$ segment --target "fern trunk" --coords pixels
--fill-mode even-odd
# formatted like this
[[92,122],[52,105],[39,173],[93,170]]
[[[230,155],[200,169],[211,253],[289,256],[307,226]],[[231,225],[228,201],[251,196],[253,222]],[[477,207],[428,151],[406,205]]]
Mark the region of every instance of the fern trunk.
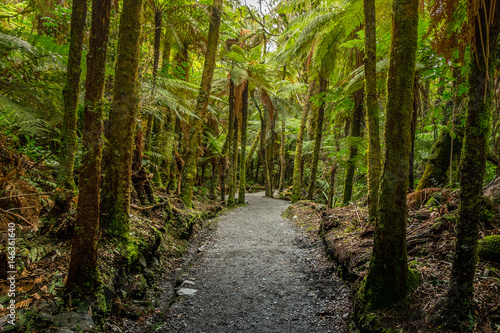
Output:
[[[315,144],[313,154],[313,159],[311,164],[311,168],[310,181],[307,198],[308,200],[312,200],[313,198],[315,187],[318,164],[321,145],[323,129],[324,121],[324,116],[325,106],[323,96],[321,103],[317,111],[317,116],[315,124],[316,125],[315,132]],[[324,77],[320,77],[320,94],[326,93],[327,85],[327,81]]]
[[301,171],[302,163],[302,155],[304,136],[305,128],[311,105],[310,101],[314,92],[315,84],[312,80],[309,85],[307,99],[306,104],[304,108],[298,133],[297,138],[294,161],[293,177],[292,192],[292,203],[298,202],[301,198],[302,184],[302,175]]
[[192,207],[192,201],[194,182],[196,174],[196,168],[198,156],[198,148],[200,144],[203,131],[212,84],[212,80],[215,67],[215,61],[219,38],[220,23],[222,6],[222,0],[214,0],[212,5],[207,48],[205,58],[203,73],[195,109],[199,119],[193,118],[192,119],[187,152],[185,156],[185,165],[182,172],[183,185],[181,188],[181,198],[188,207]]
[[248,105],[248,82],[244,81],[244,87],[242,92],[241,129],[241,138],[240,142],[241,144],[241,148],[239,166],[239,181],[238,204],[245,204],[246,178],[246,153],[247,131]]
[[[352,193],[353,187],[354,177],[356,166],[356,158],[358,154],[358,142],[356,142],[350,146],[349,158],[347,164],[345,180],[344,186],[343,205],[348,205],[352,198]],[[363,91],[359,90],[354,93],[354,97],[355,105],[353,114],[352,119],[352,124],[350,136],[352,138],[359,138],[361,134],[361,124],[363,113]]]

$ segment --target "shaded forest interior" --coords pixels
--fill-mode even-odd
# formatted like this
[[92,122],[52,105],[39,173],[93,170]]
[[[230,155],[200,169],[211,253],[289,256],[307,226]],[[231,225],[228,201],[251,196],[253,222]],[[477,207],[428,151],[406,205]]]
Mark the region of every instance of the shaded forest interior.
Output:
[[287,214],[320,235],[339,272],[352,288],[353,319],[359,331],[374,332],[389,328],[419,332],[500,331],[500,76],[500,4],[495,0],[353,0],[349,1],[221,0],[4,0],[0,5],[0,311],[0,330],[47,331],[55,313],[75,313],[104,330],[109,316],[139,318],[154,310],[151,300],[156,283],[167,276],[186,252],[192,235],[203,231],[203,221],[224,209],[246,204],[245,193],[263,191],[265,195],[293,202]]

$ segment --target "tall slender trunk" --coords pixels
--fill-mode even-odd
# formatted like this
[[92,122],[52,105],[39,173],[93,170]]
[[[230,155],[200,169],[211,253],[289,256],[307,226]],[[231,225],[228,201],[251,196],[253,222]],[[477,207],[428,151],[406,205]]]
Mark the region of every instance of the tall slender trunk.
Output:
[[408,291],[408,283],[409,273],[407,263],[406,240],[406,224],[407,216],[406,197],[408,184],[411,120],[414,76],[415,72],[418,29],[418,0],[395,0],[393,5],[392,34],[387,85],[388,100],[386,109],[385,138],[386,147],[384,155],[379,196],[378,213],[375,229],[373,250],[367,276],[361,286],[361,299],[372,309],[378,309],[390,306],[404,299]]
[[327,208],[333,208],[334,202],[335,185],[336,169],[336,164],[333,160],[329,176],[329,187],[327,197]]
[[253,160],[253,156],[256,150],[257,146],[257,145],[260,141],[261,130],[260,128],[253,142],[246,160],[246,166],[247,170],[250,164]]
[[416,74],[415,76],[413,92],[413,103],[411,125],[411,137],[410,142],[411,144],[409,162],[409,183],[408,188],[413,191],[414,187],[414,158],[415,144],[415,140],[417,125],[419,105],[419,94],[418,75]]
[[364,61],[365,77],[366,118],[367,119],[368,139],[368,201],[369,223],[374,224],[376,219],[378,200],[378,195],[381,167],[381,162],[380,158],[381,154],[380,142],[379,119],[379,112],[377,95],[376,58],[376,13],[375,0],[364,0],[365,30],[365,57]]
[[188,207],[192,207],[192,201],[194,181],[196,173],[196,168],[198,156],[198,148],[200,144],[210,96],[212,84],[212,80],[215,67],[215,60],[218,46],[222,4],[222,0],[214,0],[212,5],[207,48],[205,58],[203,73],[195,109],[199,118],[192,118],[190,128],[190,132],[187,152],[185,156],[185,164],[182,175],[183,183],[183,187],[181,187],[181,198]]
[[153,85],[152,94],[154,97],[154,93],[156,86],[157,74],[159,66],[161,43],[162,19],[162,11],[155,11],[154,20],[154,25],[155,29],[154,34],[154,43],[153,66]]
[[272,191],[270,182],[270,178],[269,165],[268,166],[269,159],[268,154],[269,154],[268,150],[266,146],[267,142],[267,121],[266,116],[263,111],[260,107],[254,95],[251,93],[252,100],[258,111],[260,117],[261,123],[260,134],[261,132],[260,141],[260,160],[262,165],[264,182],[265,190],[265,195],[272,198]]
[[455,246],[455,256],[453,261],[450,285],[446,300],[447,316],[450,321],[466,321],[473,308],[473,285],[477,259],[477,246],[480,214],[482,205],[482,191],[488,148],[488,135],[490,130],[491,106],[493,95],[494,74],[495,70],[494,65],[498,50],[496,46],[500,32],[500,4],[493,0],[487,0],[479,3],[479,7],[474,20],[475,35],[473,48],[471,53],[468,95],[469,99],[465,127],[465,135],[460,164],[460,209],[456,228],[457,234]]
[[[356,157],[358,153],[358,144],[356,141],[350,148],[349,158],[347,164],[344,188],[343,205],[348,205],[352,198],[352,193],[353,187],[354,177],[356,166]],[[361,124],[363,113],[363,90],[359,90],[354,93],[354,97],[355,105],[353,114],[350,138],[359,138],[361,134]]]
[[170,64],[171,49],[171,45],[170,34],[166,32],[165,33],[163,45],[162,60],[162,70],[166,73],[168,73],[170,69],[171,63]]
[[[315,144],[313,154],[313,159],[311,165],[311,170],[310,181],[307,198],[308,200],[312,200],[314,195],[316,178],[317,171],[320,152],[322,137],[324,121],[324,116],[325,104],[323,96],[319,107],[317,111],[316,125],[315,132]],[[319,91],[321,95],[326,92],[327,86],[327,79],[320,76],[320,89]]]
[[244,87],[242,93],[241,124],[241,141],[240,139],[241,147],[240,159],[239,166],[240,164],[239,181],[238,204],[245,204],[246,178],[246,156],[247,128],[248,106],[248,82],[244,81]]
[[63,90],[64,110],[63,122],[61,130],[61,150],[59,156],[58,183],[58,187],[70,191],[70,193],[66,193],[56,196],[56,203],[57,207],[63,210],[68,210],[70,201],[75,192],[75,184],[73,176],[74,162],[77,149],[77,136],[76,132],[77,124],[77,109],[81,69],[81,61],[83,46],[84,31],[86,24],[87,5],[87,0],[74,0],[72,5],[71,24],[71,36],[67,70],[66,83]]
[[294,161],[293,177],[292,194],[292,203],[294,203],[301,199],[302,183],[301,171],[302,163],[302,154],[304,135],[307,119],[310,110],[311,102],[312,95],[315,89],[315,82],[311,81],[309,85],[307,99],[306,104],[304,108],[298,133]]
[[284,189],[285,173],[286,169],[285,148],[285,122],[283,118],[281,121],[280,142],[280,176],[278,192],[282,194]]
[[229,106],[228,129],[227,141],[228,147],[228,154],[229,164],[228,171],[229,175],[228,190],[228,198],[227,200],[228,206],[234,206],[235,202],[235,193],[236,191],[234,181],[235,168],[234,161],[234,156],[236,153],[234,150],[234,142],[236,134],[235,124],[237,124],[236,119],[234,104],[235,106],[235,100],[234,83],[232,79],[230,79],[229,98]]
[[120,23],[118,53],[116,67],[116,72],[113,102],[109,117],[110,125],[107,139],[108,145],[105,151],[106,161],[102,192],[102,217],[103,226],[109,234],[119,239],[127,240],[129,231],[129,216],[130,192],[135,124],[139,101],[139,90],[138,70],[140,53],[141,20],[142,0],[124,0]]
[[100,290],[101,281],[97,263],[97,250],[96,245],[99,227],[99,216],[101,167],[103,122],[103,105],[102,98],[105,76],[105,64],[110,20],[111,0],[92,0],[92,17],[89,50],[87,57],[87,70],[83,134],[82,170],[80,176],[78,204],[75,222],[75,232],[72,242],[71,256],[66,288],[75,298],[94,299]]

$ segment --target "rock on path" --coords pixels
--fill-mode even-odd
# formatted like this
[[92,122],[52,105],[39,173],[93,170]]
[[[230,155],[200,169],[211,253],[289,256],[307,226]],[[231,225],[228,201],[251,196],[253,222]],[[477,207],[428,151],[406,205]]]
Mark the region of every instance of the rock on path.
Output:
[[165,324],[159,327],[155,332],[343,332],[347,331],[346,319],[348,308],[347,290],[334,274],[334,267],[325,259],[320,243],[308,241],[304,233],[291,222],[281,217],[282,212],[288,207],[289,203],[279,200],[264,198],[262,193],[247,194],[247,206],[231,210],[219,217],[218,228],[211,244],[207,244],[183,275],[184,280],[191,281],[187,287],[198,291],[190,295],[181,296],[170,308],[164,318]]

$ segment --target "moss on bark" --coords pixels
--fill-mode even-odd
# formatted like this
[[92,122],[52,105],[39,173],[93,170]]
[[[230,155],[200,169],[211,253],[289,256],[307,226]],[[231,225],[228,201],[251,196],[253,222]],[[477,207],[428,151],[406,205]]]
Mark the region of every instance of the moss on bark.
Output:
[[71,36],[67,70],[66,83],[63,90],[64,110],[63,121],[61,131],[61,150],[59,155],[58,186],[62,189],[69,190],[70,193],[65,192],[55,197],[56,205],[65,210],[69,207],[69,202],[74,194],[75,190],[75,185],[73,173],[75,156],[77,149],[77,136],[76,132],[77,122],[77,109],[81,69],[81,61],[83,46],[84,31],[86,24],[86,19],[88,3],[87,0],[74,0],[72,5],[71,24]]
[[124,0],[120,23],[118,53],[113,101],[109,117],[109,130],[107,138],[108,143],[105,153],[105,172],[102,189],[102,213],[101,217],[103,229],[112,236],[125,241],[128,240],[130,193],[135,126],[139,100],[138,87],[139,83],[138,76],[138,71],[140,52],[142,0]]
[[367,128],[368,132],[368,175],[367,173],[368,195],[369,222],[373,224],[375,223],[377,213],[378,197],[381,163],[380,133],[379,128],[379,113],[377,95],[376,60],[376,19],[375,0],[364,0],[365,30],[365,57],[364,61],[365,79],[365,95]]
[[[490,17],[498,18],[500,14],[500,4],[494,1],[488,0],[481,3],[474,19],[475,33],[475,44],[471,55],[468,94],[469,99],[465,127],[465,134],[460,163],[460,209],[456,227],[457,236],[455,246],[455,256],[453,261],[450,288],[447,294],[445,312],[447,317],[455,321],[462,321],[467,319],[473,304],[473,286],[475,269],[477,263],[478,235],[482,203],[482,189],[485,171],[485,167],[488,151],[488,136],[490,128],[491,106],[494,77],[494,63],[497,53],[496,43],[500,32],[500,21],[496,19],[489,21]],[[481,33],[487,31],[487,36]],[[486,47],[490,52],[484,52]]]
[[418,0],[395,0],[393,6],[394,12],[392,24],[392,35],[388,78],[387,85],[388,98],[386,112],[385,137],[386,147],[379,194],[378,213],[375,229],[373,251],[367,276],[364,281],[359,294],[364,303],[371,309],[385,308],[402,300],[408,292],[408,272],[406,246],[406,196],[408,184],[410,141],[410,127],[417,44],[418,12]]
[[101,282],[97,264],[97,250],[96,245],[99,227],[99,204],[100,193],[99,188],[101,176],[101,167],[103,120],[103,114],[102,95],[104,86],[106,54],[110,19],[111,0],[92,0],[92,18],[89,50],[87,61],[87,71],[83,134],[82,170],[80,176],[78,203],[75,224],[75,232],[72,242],[71,257],[66,287],[68,292],[75,298],[85,301],[89,301],[96,298],[101,286]]
[[293,177],[292,192],[292,203],[298,202],[301,198],[302,184],[302,175],[301,171],[302,161],[302,154],[303,146],[304,134],[306,127],[307,118],[310,111],[312,94],[313,94],[315,87],[315,82],[311,81],[309,85],[308,92],[307,100],[304,108],[298,133],[297,138],[294,161]]

